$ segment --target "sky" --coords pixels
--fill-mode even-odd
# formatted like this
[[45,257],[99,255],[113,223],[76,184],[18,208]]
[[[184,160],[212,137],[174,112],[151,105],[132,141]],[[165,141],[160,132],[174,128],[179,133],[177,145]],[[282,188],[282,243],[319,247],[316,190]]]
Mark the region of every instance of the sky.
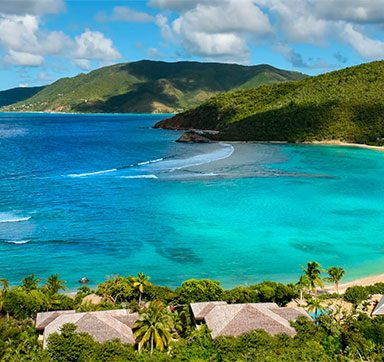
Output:
[[72,76],[115,63],[135,61],[145,59],[168,61],[189,60],[193,61],[238,63],[247,65],[258,64],[270,64],[276,67],[314,75],[365,62],[384,59],[384,0],[106,0],[0,0],[0,89],[50,84],[59,78]]

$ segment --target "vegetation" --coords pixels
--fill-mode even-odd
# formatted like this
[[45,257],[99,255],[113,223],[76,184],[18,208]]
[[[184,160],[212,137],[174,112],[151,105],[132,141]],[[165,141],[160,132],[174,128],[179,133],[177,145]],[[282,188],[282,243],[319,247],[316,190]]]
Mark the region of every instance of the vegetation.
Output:
[[338,294],[339,292],[339,284],[341,280],[345,274],[345,270],[343,268],[337,267],[332,267],[327,270],[327,272],[329,276],[325,279],[330,282],[335,284],[335,287]]
[[197,108],[178,115],[168,120],[161,122],[155,127],[183,129],[206,129],[219,131],[219,135],[209,135],[211,139],[219,140],[303,142],[337,140],[349,142],[379,145],[384,145],[384,100],[382,91],[384,84],[384,61],[378,61],[349,68],[294,82],[262,86],[256,89],[240,90],[218,95]]
[[[136,277],[114,277],[97,286],[96,293],[103,297],[103,302],[97,305],[84,305],[83,297],[95,292],[86,286],[79,288],[77,295],[73,299],[57,293],[66,287],[57,274],[50,276],[43,285],[34,275],[24,278],[19,286],[10,287],[6,279],[0,279],[0,361],[14,361],[64,362],[71,361],[119,362],[128,361],[229,361],[379,361],[384,359],[384,317],[371,318],[359,308],[354,308],[349,312],[342,312],[329,309],[325,295],[314,297],[307,294],[313,286],[318,287],[322,271],[318,262],[308,262],[303,275],[297,285],[267,282],[225,290],[218,281],[191,279],[174,290],[149,283],[149,278],[141,273]],[[292,324],[298,334],[293,338],[286,335],[271,336],[263,331],[257,330],[238,337],[222,337],[212,340],[206,326],[196,329],[192,320],[188,305],[194,301],[225,300],[230,303],[265,302],[275,302],[283,306],[299,296],[301,290],[307,301],[307,310],[316,315],[316,323],[301,318]],[[134,327],[135,346],[115,340],[99,343],[86,333],[79,333],[73,324],[62,325],[61,333],[54,333],[49,337],[47,349],[43,350],[31,319],[40,311],[75,308],[79,311],[128,307],[138,309],[140,316]],[[384,294],[384,282],[366,287],[350,287],[342,297],[337,293],[328,298],[342,298],[357,306],[373,294]],[[143,303],[138,303],[139,297]]]
[[173,324],[172,318],[170,314],[163,303],[158,301],[155,301],[150,303],[148,307],[140,311],[140,318],[134,325],[135,333],[134,331],[134,336],[138,343],[138,347],[139,351],[147,345],[150,345],[151,355],[155,347],[161,351],[167,348],[172,338],[171,331]]
[[321,271],[320,266],[321,265],[314,261],[312,262],[308,262],[306,268],[303,268],[304,275],[306,276],[310,288],[313,293],[316,293],[317,287],[322,287],[325,285],[320,277]]
[[12,104],[22,101],[24,101],[33,96],[45,88],[43,87],[17,87],[19,88],[7,89],[9,90],[0,91],[0,107],[6,106]]
[[[7,111],[49,111],[94,113],[98,112],[139,113],[173,113],[194,107],[216,94],[234,89],[256,87],[260,85],[302,79],[307,76],[299,73],[280,70],[268,65],[246,66],[231,64],[184,62],[170,63],[150,61],[140,61],[136,62],[113,65],[71,78],[63,78],[44,88],[29,99],[23,98],[17,103],[13,102],[2,110]],[[0,92],[0,106],[2,105]]]

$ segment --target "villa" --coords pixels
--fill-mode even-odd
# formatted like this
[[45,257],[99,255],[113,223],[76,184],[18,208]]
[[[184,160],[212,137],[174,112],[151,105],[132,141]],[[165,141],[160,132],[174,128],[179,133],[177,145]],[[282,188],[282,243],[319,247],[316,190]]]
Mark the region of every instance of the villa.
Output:
[[205,323],[211,332],[212,339],[222,336],[237,336],[254,330],[261,329],[272,335],[283,333],[293,337],[296,333],[295,329],[290,325],[290,321],[294,321],[300,317],[311,319],[307,312],[302,308],[296,308],[280,307],[275,303],[259,303],[237,304],[228,304],[222,301],[212,302],[193,303],[190,305],[196,325]]
[[60,330],[63,325],[69,323],[74,324],[77,328],[77,332],[82,332],[89,333],[97,342],[105,342],[114,339],[119,339],[121,342],[133,344],[135,343],[132,330],[132,326],[139,317],[137,313],[129,313],[129,311],[124,309],[120,310],[100,311],[93,312],[77,313],[73,310],[38,313],[35,328],[42,333],[43,339],[43,347],[46,348],[49,335],[56,332],[60,333]]
[[372,313],[373,317],[374,316],[384,315],[384,295],[376,306]]

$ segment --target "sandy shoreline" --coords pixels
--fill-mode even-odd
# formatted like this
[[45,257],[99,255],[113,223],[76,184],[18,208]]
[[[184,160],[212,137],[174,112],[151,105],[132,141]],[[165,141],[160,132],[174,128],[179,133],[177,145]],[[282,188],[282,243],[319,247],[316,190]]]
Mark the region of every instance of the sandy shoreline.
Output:
[[321,145],[330,145],[348,147],[352,147],[368,149],[375,150],[383,152],[384,151],[384,147],[382,146],[375,146],[363,144],[351,143],[339,141],[335,140],[336,141],[320,141],[304,142],[304,144]]
[[[384,274],[378,274],[380,275],[376,275],[362,278],[354,280],[349,282],[343,283],[339,285],[339,292],[343,294],[348,287],[357,286],[367,286],[372,285],[379,282],[384,283]],[[331,292],[335,292],[335,288],[334,285],[327,285],[324,289],[327,291]]]

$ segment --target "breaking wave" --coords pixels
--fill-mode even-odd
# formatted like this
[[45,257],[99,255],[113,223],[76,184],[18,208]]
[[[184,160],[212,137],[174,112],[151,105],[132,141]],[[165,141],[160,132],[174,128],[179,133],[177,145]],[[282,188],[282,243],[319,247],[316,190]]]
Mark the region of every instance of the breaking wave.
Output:
[[26,244],[30,242],[29,240],[19,240],[17,241],[6,241],[6,243],[10,244],[14,244],[19,245]]
[[158,179],[158,177],[157,176],[153,174],[148,174],[150,175],[138,175],[126,176],[122,176],[119,178],[128,179]]
[[0,213],[0,223],[14,223],[26,221],[30,220],[31,219],[30,215],[29,217],[20,217],[7,213]]

